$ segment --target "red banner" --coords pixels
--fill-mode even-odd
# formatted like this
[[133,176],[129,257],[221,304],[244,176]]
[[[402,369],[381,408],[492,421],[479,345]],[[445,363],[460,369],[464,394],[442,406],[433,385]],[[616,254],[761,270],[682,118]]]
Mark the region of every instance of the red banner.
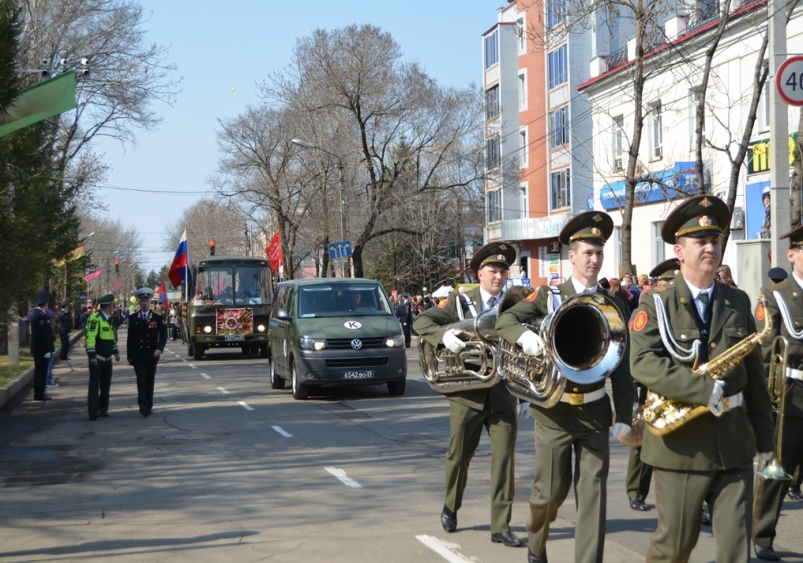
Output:
[[283,262],[283,257],[280,237],[280,233],[278,230],[265,248],[267,257],[270,263],[271,269],[275,274],[279,269]]

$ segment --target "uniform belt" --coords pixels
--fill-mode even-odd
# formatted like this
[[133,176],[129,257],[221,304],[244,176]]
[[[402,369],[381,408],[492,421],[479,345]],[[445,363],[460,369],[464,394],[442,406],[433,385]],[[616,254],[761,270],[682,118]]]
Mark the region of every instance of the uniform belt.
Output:
[[96,359],[104,362],[112,359],[110,358],[112,357],[105,357],[98,355],[96,355]]
[[799,370],[790,368],[786,368],[786,377],[792,379],[803,381],[803,370]]
[[724,412],[728,410],[740,407],[744,404],[744,399],[743,394],[744,393],[740,392],[736,394],[722,399],[722,402],[725,407],[722,412]]
[[588,393],[574,393],[564,392],[560,398],[560,402],[568,403],[573,406],[578,406],[598,400],[605,396],[605,390],[604,387]]

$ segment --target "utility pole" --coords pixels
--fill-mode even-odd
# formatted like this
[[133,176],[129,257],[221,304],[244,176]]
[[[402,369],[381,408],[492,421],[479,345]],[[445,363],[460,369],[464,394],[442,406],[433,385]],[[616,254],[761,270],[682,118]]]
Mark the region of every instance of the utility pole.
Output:
[[775,80],[779,68],[786,58],[786,28],[787,0],[768,0],[769,66],[769,79],[771,83],[769,90],[770,112],[770,175],[771,199],[770,205],[771,221],[771,267],[789,267],[785,257],[788,244],[783,244],[778,238],[790,230],[789,172],[788,153],[788,106],[781,98],[775,85]]

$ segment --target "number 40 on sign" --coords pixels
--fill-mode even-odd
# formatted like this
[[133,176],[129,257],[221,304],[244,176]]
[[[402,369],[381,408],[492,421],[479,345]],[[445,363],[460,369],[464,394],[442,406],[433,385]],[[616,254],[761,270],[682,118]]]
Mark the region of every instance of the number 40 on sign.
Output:
[[779,68],[776,77],[776,87],[782,99],[791,105],[798,106],[803,106],[803,56],[794,56],[783,62]]

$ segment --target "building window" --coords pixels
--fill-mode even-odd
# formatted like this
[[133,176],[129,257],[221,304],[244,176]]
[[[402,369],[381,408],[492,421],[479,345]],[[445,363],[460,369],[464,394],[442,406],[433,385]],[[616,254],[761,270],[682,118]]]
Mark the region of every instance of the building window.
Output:
[[566,0],[547,0],[547,28],[551,29],[564,21],[566,14]]
[[651,156],[653,160],[662,159],[662,142],[663,138],[662,127],[662,111],[661,102],[659,101],[651,105],[650,112],[650,124],[651,130],[650,134],[651,148]]
[[529,205],[528,198],[528,183],[524,183],[520,185],[521,195],[522,200],[521,202],[522,218],[527,218],[528,216]]
[[663,240],[661,237],[661,231],[664,221],[652,222],[653,257],[653,264],[657,264],[665,260],[665,245]]
[[622,115],[613,117],[613,170],[618,171],[623,169],[624,137],[624,120]]
[[525,127],[519,130],[520,163],[522,168],[527,167],[528,163],[528,141],[527,128]]
[[[690,101],[689,114],[690,128],[690,151],[694,152],[696,148],[697,138],[697,128],[698,104],[700,97],[700,88],[695,88],[690,93],[689,99]],[[703,138],[705,133],[705,108],[702,108],[702,132]]]
[[485,68],[487,69],[498,62],[499,58],[498,43],[498,35],[496,31],[485,37]]
[[518,39],[518,53],[522,54],[526,53],[526,48],[527,38],[526,27],[524,18],[519,18],[516,23],[516,31]]
[[487,192],[488,220],[489,223],[501,221],[502,218],[501,209],[502,200],[501,202],[502,190],[500,189],[496,189]]
[[571,206],[570,175],[570,171],[568,168],[559,171],[550,173],[551,202],[550,202],[552,211],[553,210]]
[[526,72],[521,72],[518,76],[518,91],[519,107],[521,111],[527,108],[527,77]]
[[565,44],[557,49],[548,53],[548,80],[550,89],[554,88],[568,81],[567,50],[567,45]]
[[500,108],[499,107],[499,86],[496,85],[486,90],[485,95],[486,116],[486,120],[489,120],[499,115]]
[[564,106],[553,112],[549,112],[549,140],[550,148],[560,147],[569,144],[568,108],[568,106]]
[[488,171],[498,169],[501,164],[501,143],[499,134],[492,137],[486,140],[486,167]]

